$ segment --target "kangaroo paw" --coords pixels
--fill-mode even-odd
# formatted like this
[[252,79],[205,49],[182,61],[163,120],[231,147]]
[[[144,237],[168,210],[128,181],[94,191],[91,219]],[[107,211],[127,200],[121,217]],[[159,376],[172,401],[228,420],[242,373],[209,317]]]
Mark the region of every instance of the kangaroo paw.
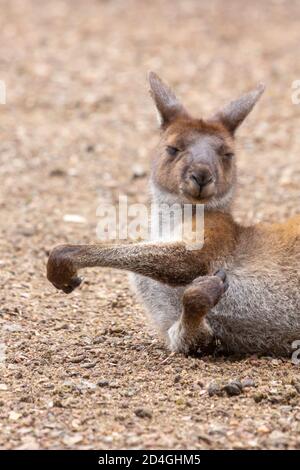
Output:
[[81,284],[82,280],[77,274],[72,261],[72,247],[71,249],[67,246],[59,246],[52,250],[49,257],[47,265],[47,278],[57,289],[61,290],[65,293],[69,294],[77,287]]
[[226,274],[223,270],[218,270],[213,276],[204,276],[196,278],[185,291],[183,297],[183,302],[186,312],[190,315],[204,315],[210,309],[216,305],[228,288],[228,282]]

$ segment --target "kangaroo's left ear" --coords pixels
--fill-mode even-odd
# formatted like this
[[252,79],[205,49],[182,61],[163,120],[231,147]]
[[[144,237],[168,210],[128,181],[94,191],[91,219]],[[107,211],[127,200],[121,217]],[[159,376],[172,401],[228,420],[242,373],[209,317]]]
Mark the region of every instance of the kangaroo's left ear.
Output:
[[211,120],[220,121],[233,135],[235,131],[244,120],[253,108],[256,103],[259,99],[265,89],[265,84],[258,84],[257,88],[242,96],[238,99],[231,102],[213,116]]

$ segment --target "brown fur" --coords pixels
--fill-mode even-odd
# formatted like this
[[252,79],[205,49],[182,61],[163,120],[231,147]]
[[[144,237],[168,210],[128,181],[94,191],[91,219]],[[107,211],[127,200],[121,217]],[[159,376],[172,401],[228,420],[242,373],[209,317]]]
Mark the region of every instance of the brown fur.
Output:
[[[192,169],[191,155],[186,150],[192,145],[197,146],[197,140],[201,140],[203,136],[211,136],[213,141],[215,141],[216,150],[221,156],[227,153],[234,153],[234,142],[232,136],[221,123],[217,122],[201,120],[187,116],[178,118],[162,133],[160,142],[153,159],[153,178],[160,187],[172,193],[178,193],[178,189],[182,181],[182,176],[186,168]],[[219,194],[225,193],[235,182],[235,163],[221,159],[217,162],[219,171],[218,190]],[[169,145],[182,150],[178,157],[172,158],[167,154],[166,149]],[[189,202],[196,202],[192,196]]]

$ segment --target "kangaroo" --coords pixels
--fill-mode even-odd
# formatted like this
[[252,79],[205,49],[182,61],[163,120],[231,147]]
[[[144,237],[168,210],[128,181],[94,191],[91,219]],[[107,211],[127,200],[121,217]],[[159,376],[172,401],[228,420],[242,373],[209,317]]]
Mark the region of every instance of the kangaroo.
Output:
[[47,267],[47,276],[56,288],[66,293],[71,292],[82,282],[77,273],[81,268],[98,266],[116,268],[130,271],[136,292],[171,351],[185,354],[221,350],[225,353],[287,355],[291,353],[293,341],[300,338],[300,215],[282,224],[260,224],[248,227],[241,226],[233,220],[231,210],[236,184],[236,159],[234,147],[235,132],[250,112],[264,91],[262,85],[230,103],[210,118],[205,120],[192,117],[167,85],[153,71],[149,75],[150,91],[157,109],[160,121],[161,137],[153,159],[151,179],[152,200],[157,203],[204,205],[204,243],[202,248],[190,250],[187,241],[154,240],[133,244],[64,245],[54,248],[50,254]]

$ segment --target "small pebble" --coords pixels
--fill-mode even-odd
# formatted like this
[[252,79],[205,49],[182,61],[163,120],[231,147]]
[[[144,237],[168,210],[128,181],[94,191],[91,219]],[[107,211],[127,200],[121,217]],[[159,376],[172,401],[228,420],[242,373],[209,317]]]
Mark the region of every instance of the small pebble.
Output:
[[221,396],[222,394],[222,390],[220,386],[214,383],[211,383],[208,388],[208,392],[209,396]]
[[223,387],[224,391],[226,392],[228,396],[237,396],[241,394],[243,389],[242,384],[238,381],[234,381],[229,383]]
[[53,407],[63,408],[63,405],[61,401],[59,400],[54,400],[53,403]]
[[76,363],[74,364],[82,362],[85,358],[85,356],[81,355],[82,356],[77,356],[70,358],[70,362],[72,363]]
[[98,362],[94,362],[90,363],[84,363],[81,365],[83,368],[90,369],[95,367],[97,363]]
[[97,386],[102,387],[108,387],[109,385],[109,381],[107,380],[100,380],[97,382]]
[[132,166],[132,176],[135,180],[137,178],[141,178],[146,176],[146,172],[144,168],[141,165],[137,164]]
[[63,169],[59,168],[58,168],[51,170],[49,174],[51,178],[52,177],[63,177],[67,174],[66,173]]
[[14,411],[11,411],[9,414],[9,420],[12,421],[17,421],[21,416],[21,414]]
[[77,214],[67,214],[63,216],[63,221],[69,223],[73,223],[84,224],[86,223],[86,219],[82,216]]
[[253,398],[255,399],[253,400],[257,403],[260,403],[265,397],[265,395],[264,394],[259,392],[260,393],[255,394]]
[[252,387],[256,387],[256,384],[253,379],[249,378],[247,378],[243,380],[242,383],[243,388]]
[[140,418],[152,418],[152,413],[149,409],[139,408],[134,411],[136,416]]

